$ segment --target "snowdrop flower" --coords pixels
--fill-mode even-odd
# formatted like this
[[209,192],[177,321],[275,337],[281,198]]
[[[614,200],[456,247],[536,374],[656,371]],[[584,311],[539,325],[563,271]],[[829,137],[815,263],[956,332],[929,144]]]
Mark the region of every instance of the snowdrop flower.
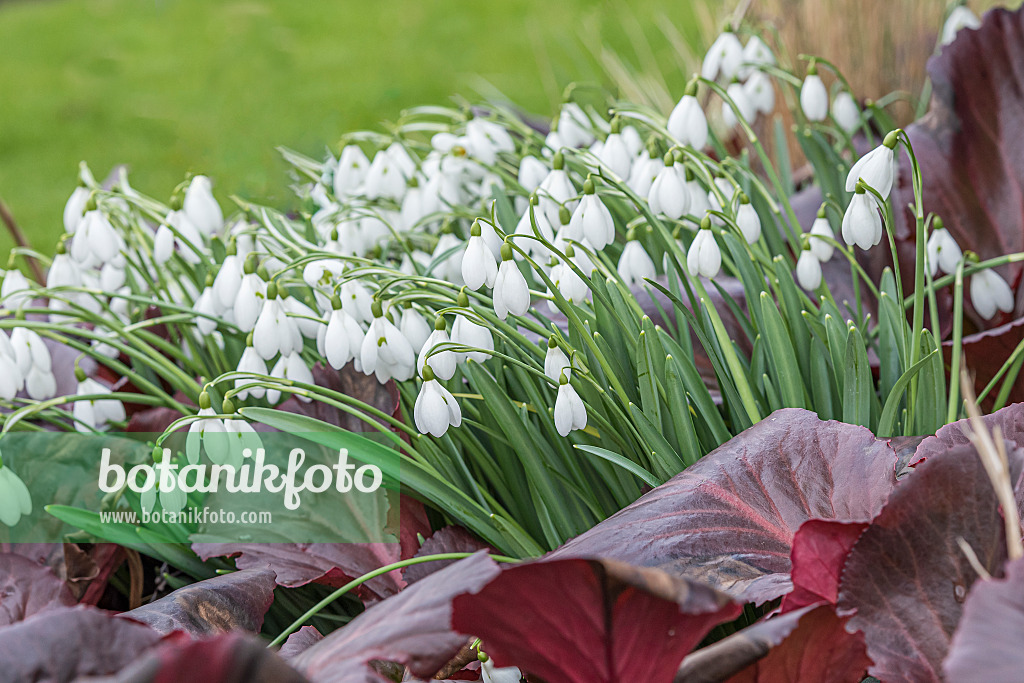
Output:
[[[269,373],[271,377],[288,382],[295,382],[307,384],[315,384],[314,379],[310,370],[297,351],[293,351],[289,356],[282,355]],[[268,389],[266,393],[267,400],[272,404],[277,404],[281,397],[281,391],[276,389]],[[311,398],[297,394],[294,395],[298,400],[305,403],[311,402]]]
[[970,293],[972,304],[977,312],[986,320],[993,318],[998,310],[1008,314],[1013,310],[1014,302],[1012,290],[1003,278],[993,270],[987,269],[974,273],[971,280]]
[[[590,119],[578,104],[571,102],[564,104],[560,112],[556,128],[560,143],[567,147],[581,147],[590,145],[595,138],[591,130],[592,125]],[[557,153],[557,148],[553,151]]]
[[[318,314],[308,305],[292,295],[286,290],[281,290],[281,306],[294,327],[298,330],[302,337],[309,339],[316,339],[319,335],[323,323]],[[301,338],[299,341],[301,346]]]
[[460,407],[454,396],[437,381],[433,372],[430,367],[424,367],[422,374],[424,380],[414,405],[414,421],[419,432],[439,438],[445,434],[449,426],[457,427],[461,426],[462,416]]
[[[558,262],[551,270],[549,276],[562,296],[567,300],[577,304],[586,300],[590,292],[588,282],[573,269],[571,264],[574,264],[584,272],[592,272],[593,264],[584,261],[583,257],[577,257],[574,248],[571,244],[565,244],[564,249],[566,260]],[[552,312],[557,311],[557,307],[553,301],[548,305]]]
[[566,233],[566,238],[581,241],[585,239],[598,251],[602,250],[615,239],[615,229],[613,220],[610,212],[597,196],[593,180],[589,177],[584,183],[583,190],[584,196],[572,214]]
[[942,31],[942,45],[947,45],[953,42],[958,32],[963,29],[977,29],[982,25],[977,16],[967,7],[963,5],[959,5],[951,11],[944,24]]
[[548,340],[547,351],[545,357],[544,369],[545,375],[553,381],[558,381],[564,371],[566,378],[571,379],[571,365],[567,356],[558,345],[555,336],[551,335]]
[[810,229],[809,247],[819,261],[824,263],[828,261],[832,258],[835,248],[832,243],[821,238],[827,238],[833,241],[835,237],[825,213],[825,206],[823,203],[817,212],[817,216]]
[[650,190],[654,180],[664,166],[661,156],[656,153],[652,148],[642,152],[632,167],[630,177],[627,184],[641,197],[649,199]]
[[739,71],[739,78],[746,79],[758,71],[759,67],[775,65],[776,61],[774,55],[771,50],[767,45],[759,36],[755,35],[750,38],[743,50],[742,56],[744,64]]
[[[219,462],[214,460],[215,464],[230,465],[237,470],[244,465],[244,450],[249,449],[254,455],[258,449],[264,447],[258,434],[249,422],[243,419],[233,418],[223,419],[227,444],[223,457]],[[235,414],[234,404],[226,398],[223,403],[223,413],[228,414]]]
[[196,314],[195,319],[196,330],[204,337],[208,336],[213,333],[217,326],[217,319],[222,312],[220,309],[219,302],[215,301],[212,285],[212,279],[208,274],[207,281],[207,285],[204,289],[195,303],[193,308]]
[[322,333],[323,337],[322,342],[317,345],[322,347],[322,352],[332,368],[339,370],[354,358],[356,353],[360,351],[365,335],[363,330],[359,324],[343,307],[341,298],[336,295],[332,298],[332,311],[329,317],[328,322]]
[[125,281],[125,262],[123,253],[119,253],[115,259],[104,264],[100,271],[100,279],[101,289],[108,291],[113,291],[121,288]]
[[962,257],[962,251],[954,239],[944,227],[941,220],[937,216],[934,220],[934,229],[927,242],[927,257],[931,275],[935,276],[939,268],[946,273],[954,273]]
[[65,206],[63,214],[63,221],[66,233],[71,234],[75,233],[82,219],[91,195],[91,191],[87,187],[81,186],[76,187]]
[[806,77],[800,92],[800,102],[802,111],[809,121],[823,121],[828,113],[828,94],[824,84],[817,72],[816,62],[812,60],[808,69]]
[[696,97],[696,83],[687,86],[686,93],[679,101],[669,116],[667,123],[667,128],[670,134],[680,143],[691,147],[697,150],[703,149],[707,143],[708,133],[708,126],[706,116]]
[[169,212],[164,221],[158,228],[154,238],[153,255],[155,262],[159,265],[166,263],[177,250],[178,255],[187,262],[194,265],[202,261],[196,250],[203,242],[202,235],[183,210],[174,210]]
[[4,332],[0,331],[0,398],[11,401],[24,384],[24,378],[18,365],[16,353],[10,340]]
[[278,288],[275,282],[270,282],[267,287],[267,298],[258,317],[253,329],[254,347],[259,355],[267,361],[279,354],[284,355],[301,350],[302,344],[301,336],[293,320],[286,315],[282,302],[278,297]]
[[[158,497],[162,509],[168,511],[181,511],[187,503],[187,495],[176,483],[176,476],[174,472],[167,472],[156,482],[142,491],[140,497],[141,506],[144,511],[154,511]],[[153,462],[160,462],[163,456],[160,447],[154,447]]]
[[586,408],[582,400],[569,382],[569,378],[563,373],[559,379],[559,386],[553,414],[556,429],[560,436],[565,437],[573,430],[585,429],[587,423],[587,417]]
[[668,152],[664,158],[664,165],[655,178],[650,188],[648,199],[651,211],[656,214],[664,215],[671,219],[676,220],[682,217],[690,209],[691,195],[686,184],[686,177],[683,164],[675,164],[673,152]]
[[[126,415],[123,403],[116,399],[90,399],[75,401],[73,405],[73,415],[76,421],[75,427],[78,432],[88,432],[105,428],[108,423],[116,423],[125,421]],[[94,379],[88,378],[80,368],[76,367],[75,372],[78,383],[76,395],[81,396],[101,394],[110,394],[111,390]]]
[[748,101],[752,106],[755,113],[771,114],[775,107],[775,90],[770,78],[761,71],[755,71],[743,85],[743,91]]
[[228,243],[226,256],[214,280],[213,287],[214,298],[222,311],[233,307],[241,282],[243,274],[242,270],[243,264],[242,258],[237,255],[237,242],[233,239]]
[[744,60],[743,55],[743,47],[730,27],[716,39],[707,53],[702,63],[701,76],[709,80],[715,80],[720,74],[723,79],[730,80],[737,75]]
[[481,663],[481,683],[519,683],[522,677],[522,672],[516,667],[506,667],[498,668],[494,666],[493,661],[488,658]]
[[407,339],[395,325],[383,315],[382,302],[376,301],[372,304],[373,319],[361,345],[360,358],[363,373],[367,375],[374,374],[382,385],[392,378],[400,382],[412,378],[415,367],[415,352]]
[[509,313],[519,316],[524,315],[529,308],[531,299],[528,285],[524,276],[513,258],[513,249],[508,243],[502,246],[501,255],[502,261],[498,271],[493,290],[493,305],[495,313],[502,320],[506,319]]
[[393,146],[376,153],[368,169],[364,183],[363,194],[370,200],[382,198],[396,200],[401,199],[406,190],[407,176],[403,174],[401,160],[397,153],[392,152]]
[[796,269],[797,280],[802,287],[809,291],[814,291],[820,286],[822,279],[822,272],[821,263],[809,248],[803,250],[797,262]]
[[241,331],[246,332],[252,331],[260,315],[267,293],[267,285],[257,272],[255,255],[250,255],[246,260],[243,269],[243,274],[233,305],[233,317],[236,325]]
[[[740,120],[751,122],[756,118],[757,111],[746,90],[741,83],[735,81],[726,88],[726,94],[736,109],[727,101],[723,101],[722,115],[725,126],[730,129],[736,126]],[[738,109],[740,119],[735,116]]]
[[470,238],[467,243],[466,251],[462,261],[462,276],[466,286],[475,291],[484,286],[493,287],[498,267],[493,255],[487,247],[482,236],[481,226],[479,220],[473,222]]
[[[721,212],[725,212],[725,207],[730,206],[733,198],[739,191],[727,177],[717,177],[713,180],[715,188],[710,189],[707,196],[708,206],[708,210],[712,211]],[[724,225],[722,219],[717,216],[711,216],[711,222],[715,225]],[[719,196],[712,190],[716,188],[721,195],[724,201],[720,201]]]
[[23,516],[29,516],[32,512],[32,504],[29,492],[22,480],[8,467],[0,464],[0,522],[9,527],[15,526]]
[[450,232],[442,232],[439,238],[432,255],[432,261],[444,258],[434,268],[439,277],[457,285],[464,283],[462,276],[462,265],[464,252],[462,240]]
[[[470,351],[462,354],[465,359],[481,363],[487,360],[494,349],[492,333],[487,327],[477,324],[460,312],[453,323],[451,338],[452,343],[463,346],[481,349],[481,351]],[[458,305],[464,308],[468,308],[468,299],[464,292],[459,294]]]
[[352,196],[363,182],[366,176],[370,163],[364,152],[358,145],[350,144],[343,148],[333,174],[333,188],[335,196],[340,199]]
[[540,160],[533,156],[524,156],[520,162],[517,179],[519,183],[527,193],[531,193],[537,190],[549,171],[545,164]]
[[537,192],[540,199],[540,206],[545,213],[551,225],[559,225],[559,210],[563,205],[571,211],[575,208],[575,201],[570,201],[577,193],[564,167],[564,156],[559,152],[554,155],[552,163],[552,169],[541,183]]
[[413,308],[411,302],[406,301],[403,306],[403,310],[400,318],[399,329],[409,342],[414,350],[422,347],[425,342],[432,332],[431,328],[422,314]]
[[873,196],[866,193],[862,184],[858,184],[853,198],[844,216],[842,224],[842,236],[847,245],[851,246],[855,244],[865,251],[880,243],[883,232],[883,228],[877,205]]
[[858,106],[852,95],[848,91],[844,90],[836,95],[832,103],[832,115],[837,125],[847,134],[851,134],[860,124],[860,111]]
[[[535,195],[531,195],[530,205],[518,222],[514,234],[520,236],[540,237],[544,242],[554,242],[554,229],[545,212],[539,208],[539,198]],[[518,243],[524,244],[523,249],[534,259],[540,261],[546,261],[551,255],[550,249],[537,239],[527,239]]]
[[749,245],[757,242],[761,235],[761,223],[758,215],[751,204],[749,198],[746,194],[741,193],[736,214],[736,222],[743,236]]
[[363,283],[356,279],[351,279],[342,284],[340,288],[340,297],[344,308],[355,320],[361,323],[370,323],[373,319],[373,297],[370,291]]
[[24,274],[19,270],[13,268],[6,271],[0,290],[0,298],[5,308],[19,308],[31,301],[31,284]]
[[654,262],[634,235],[627,235],[627,241],[618,261],[617,270],[624,283],[629,287],[646,286],[646,280],[656,278],[656,270]]
[[72,239],[71,253],[73,258],[80,264],[85,267],[103,264],[113,259],[119,252],[123,246],[123,242],[105,215],[97,209],[86,211]]
[[36,332],[24,327],[17,327],[12,330],[10,341],[19,375],[24,378],[26,393],[34,400],[41,400],[51,398],[56,394],[56,380],[52,371],[52,362],[49,350]]
[[190,423],[188,433],[186,437],[186,455],[189,463],[193,465],[200,463],[201,452],[205,452],[212,462],[220,462],[227,450],[228,442],[224,425],[220,419],[214,417],[217,413],[212,408],[211,400],[207,392],[203,391],[199,398],[199,405],[200,409],[197,414],[201,418]]
[[622,179],[628,179],[632,161],[632,155],[628,148],[621,132],[622,128],[621,120],[616,116],[611,125],[611,132],[605,140],[597,157],[614,175]]
[[[57,244],[57,252],[47,273],[46,282],[47,288],[54,290],[71,287],[80,287],[83,283],[81,270],[77,264],[66,252],[63,242]],[[62,299],[69,299],[74,302],[83,302],[87,298],[78,293],[69,291],[55,291],[49,298],[49,309],[55,312],[68,310],[71,305]],[[51,322],[58,322],[66,318],[52,313],[50,317]],[[17,307],[12,303],[4,303],[9,307]]]
[[183,203],[183,209],[190,221],[199,231],[208,236],[221,232],[224,226],[224,220],[222,210],[213,195],[211,182],[207,176],[199,175],[192,179],[185,193]]
[[687,168],[685,172],[686,188],[690,198],[689,214],[696,217],[698,223],[708,212],[711,208],[708,194],[697,180],[691,169]]
[[429,366],[435,375],[442,380],[448,381],[454,375],[458,360],[457,354],[449,349],[430,353],[437,347],[443,344],[447,344],[451,341],[446,330],[446,324],[444,318],[440,316],[435,319],[434,330],[422,346],[418,357],[417,368],[418,373],[422,376],[424,367]]
[[701,227],[690,246],[687,255],[687,269],[692,277],[702,276],[710,279],[716,277],[721,267],[721,252],[712,232],[710,220],[706,216],[701,223]]
[[466,124],[466,136],[468,140],[468,150],[471,156],[487,166],[493,165],[497,160],[497,154],[501,152],[511,152],[515,151],[515,145],[507,130],[498,123],[480,118],[474,118]]
[[891,131],[885,138],[882,144],[860,158],[851,168],[846,181],[846,192],[854,191],[859,181],[877,191],[883,200],[888,198],[894,179],[894,149],[897,143],[897,131]]
[[[266,363],[262,357],[258,354],[253,346],[253,334],[249,333],[245,347],[236,369],[240,373],[250,373],[258,375],[267,375],[268,371]],[[241,389],[252,381],[250,378],[236,378],[233,385],[237,391],[236,395],[239,400],[245,400],[250,396],[258,399],[263,398],[266,393],[265,387],[257,386]]]

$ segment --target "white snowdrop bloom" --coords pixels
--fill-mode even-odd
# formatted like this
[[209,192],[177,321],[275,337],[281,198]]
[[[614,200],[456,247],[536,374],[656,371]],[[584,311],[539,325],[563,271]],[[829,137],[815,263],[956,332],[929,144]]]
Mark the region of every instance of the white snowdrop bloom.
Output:
[[70,306],[64,299],[74,302],[84,303],[86,299],[95,300],[91,298],[72,291],[58,291],[62,288],[79,287],[83,286],[82,273],[78,265],[64,250],[63,244],[60,244],[47,273],[46,282],[47,287],[52,292],[48,305],[51,311],[56,312],[50,316],[51,323],[69,319],[65,316],[57,315],[57,312],[69,310]]
[[851,168],[846,181],[846,192],[854,191],[859,181],[876,190],[884,200],[889,197],[894,178],[894,148],[896,144],[896,136],[890,133],[882,144],[860,158]]
[[75,233],[84,215],[91,193],[89,189],[83,186],[78,186],[73,192],[66,203],[63,214],[63,222],[66,233],[71,234]]
[[211,181],[207,176],[197,175],[191,181],[185,193],[183,203],[183,210],[193,225],[202,233],[208,236],[216,234],[222,231],[224,227],[224,220],[222,210],[213,195]]
[[695,95],[697,89],[694,85],[692,94],[689,87],[687,93],[679,101],[668,118],[667,127],[670,134],[680,143],[691,147],[697,150],[703,149],[707,143],[708,133],[708,126],[706,116]]
[[540,160],[533,156],[524,156],[520,162],[517,179],[519,183],[527,193],[531,193],[537,190],[542,182],[548,174],[549,170],[545,164]]
[[686,188],[689,194],[690,200],[689,214],[695,217],[698,224],[711,208],[708,192],[702,187],[700,183],[688,168],[685,175],[686,179]]
[[809,121],[823,121],[827,117],[829,101],[825,85],[817,74],[816,67],[812,62],[800,91],[800,102],[802,111]]
[[30,398],[34,400],[41,400],[51,398],[56,394],[56,380],[52,371],[52,363],[49,350],[36,332],[24,327],[17,327],[12,330],[10,341],[20,376],[25,379],[25,389]]
[[[311,371],[302,359],[298,352],[293,352],[287,356],[282,355],[269,373],[270,377],[291,382],[297,382],[310,385],[315,384]],[[266,396],[269,403],[275,405],[280,401],[282,393],[279,389],[267,389]],[[295,393],[295,398],[304,403],[309,403],[313,399]]]
[[318,183],[313,185],[309,192],[309,196],[318,207],[323,208],[331,205],[332,201],[324,185]]
[[443,317],[438,317],[435,321],[434,329],[420,350],[417,363],[417,372],[422,375],[424,366],[428,365],[437,377],[443,380],[449,380],[455,373],[459,356],[455,352],[448,350],[442,350],[431,353],[436,347],[450,342]]
[[492,295],[495,314],[502,320],[506,319],[509,313],[519,316],[524,315],[529,308],[531,301],[528,283],[513,258],[513,251],[510,245],[504,245],[501,254],[502,261],[495,281]]
[[958,5],[951,11],[944,24],[942,31],[942,45],[947,45],[953,42],[958,32],[963,29],[980,29],[981,23],[977,16],[965,5]]
[[[520,236],[540,237],[545,241],[551,243],[555,239],[554,230],[545,212],[540,209],[535,195],[531,200],[531,204],[520,219],[513,234]],[[536,239],[527,239],[516,242],[534,259],[543,262],[551,257],[551,252],[542,242]],[[533,227],[536,223],[536,231]]]
[[175,236],[169,227],[165,224],[161,224],[158,228],[154,236],[153,257],[155,262],[159,265],[164,265],[174,254]]
[[749,123],[753,122],[756,117],[757,111],[753,103],[749,98],[747,92],[742,84],[738,82],[733,82],[726,88],[726,93],[735,106],[735,110],[726,100],[722,105],[722,118],[726,128],[733,128],[740,123],[736,113],[738,109],[740,119]]
[[233,307],[242,279],[242,271],[243,261],[236,253],[234,242],[230,242],[228,248],[228,252],[214,280],[213,286],[214,296],[222,311]]
[[200,394],[199,403],[200,409],[196,414],[201,418],[190,423],[186,439],[185,451],[189,463],[194,465],[199,463],[202,453],[205,452],[210,460],[214,462],[220,461],[227,450],[229,443],[223,421],[213,416],[217,415],[217,411],[213,410],[208,394],[204,391]]
[[883,228],[877,205],[873,196],[866,193],[859,185],[843,218],[842,227],[842,236],[846,244],[851,246],[856,245],[866,251],[879,243],[883,233]]
[[545,357],[544,369],[545,375],[553,381],[558,381],[564,372],[566,377],[571,379],[571,365],[567,356],[558,345],[553,335],[548,339],[547,350]]
[[[125,422],[126,414],[123,403],[117,399],[89,399],[75,401],[73,405],[73,415],[77,421],[75,425],[77,431],[84,432],[104,429],[110,423]],[[76,375],[79,379],[76,395],[81,396],[103,394],[110,394],[112,390],[95,380],[87,377],[76,367]]]
[[124,255],[119,253],[115,259],[103,265],[100,271],[100,281],[101,289],[108,291],[112,291],[120,289],[124,285],[126,278]]
[[383,308],[380,302],[374,302],[373,307],[374,317],[360,347],[360,359],[363,373],[367,375],[374,374],[382,385],[393,378],[400,382],[412,378],[415,367],[415,352],[407,339],[395,325],[383,315]]
[[643,198],[648,199],[653,182],[664,166],[661,156],[657,155],[653,152],[644,150],[633,164],[628,184],[631,189]]
[[232,309],[235,325],[243,332],[252,331],[263,307],[266,297],[267,285],[255,271],[254,260],[246,263],[245,268]]
[[464,352],[460,355],[465,359],[481,363],[490,358],[490,354],[494,349],[493,337],[490,329],[471,320],[464,314],[458,313],[452,326],[451,340],[453,344],[480,349],[482,351],[472,351]]
[[0,298],[5,308],[12,309],[19,308],[31,302],[32,297],[31,284],[24,274],[20,270],[14,269],[9,269],[4,276],[2,284],[0,287]]
[[[12,355],[0,354],[0,398],[9,401],[13,400],[17,394],[24,385],[24,379],[20,372],[12,351]],[[5,339],[7,335],[3,335]]]
[[628,148],[621,132],[621,123],[616,119],[612,124],[612,131],[605,140],[599,154],[596,155],[603,165],[607,167],[617,178],[628,179],[633,155]]
[[620,256],[617,267],[618,273],[628,287],[640,287],[647,286],[646,279],[654,279],[656,275],[655,264],[640,242],[634,238],[627,241]]
[[390,144],[386,151],[390,156],[392,161],[406,180],[412,177],[416,171],[417,163],[401,143],[395,141]]
[[710,228],[710,221],[705,218],[687,253],[687,269],[692,277],[702,276],[711,279],[717,276],[721,266],[721,251]]
[[[252,334],[240,359],[236,370],[241,373],[251,373],[261,375],[268,375],[267,364],[252,346]],[[255,386],[245,389],[240,389],[252,380],[246,378],[237,378],[234,383],[235,389],[239,391],[235,394],[239,400],[246,400],[250,395],[255,398],[262,398],[266,393],[265,387]]]
[[832,243],[821,238],[835,239],[835,237],[828,219],[825,215],[824,204],[819,210],[817,216],[810,229],[809,247],[817,259],[823,263],[828,261],[832,258],[835,248]]
[[318,347],[333,369],[340,369],[350,362],[361,349],[365,333],[359,324],[342,306],[340,298],[334,297],[332,301],[333,307],[327,323],[318,340]]
[[[551,270],[549,276],[559,292],[566,300],[578,304],[583,302],[588,298],[590,291],[588,282],[575,271],[568,262],[560,261]],[[570,245],[566,245],[565,252],[570,261],[574,263],[574,248]],[[552,300],[549,304],[549,308],[554,314],[559,309]]]
[[[254,454],[263,446],[261,438],[249,422],[243,419],[225,419],[223,422],[228,443],[222,462],[215,462],[215,464],[229,465],[238,470],[244,465],[244,452],[247,448]],[[233,409],[229,411],[225,407],[225,413],[232,413]],[[225,399],[226,404],[231,403]]]
[[194,305],[194,310],[198,314],[195,318],[195,322],[196,328],[203,337],[208,336],[213,333],[217,326],[217,319],[220,315],[219,304],[215,299],[212,286],[207,286],[202,292]]
[[258,317],[253,329],[254,347],[259,355],[266,360],[270,360],[279,353],[285,356],[302,349],[302,340],[301,335],[292,318],[287,316],[282,302],[278,295],[278,286],[272,281],[267,287],[267,298]]
[[665,157],[664,165],[655,178],[651,186],[648,198],[651,211],[656,214],[664,215],[673,220],[679,219],[689,211],[691,202],[691,197],[686,185],[686,179],[684,166],[674,162],[672,153],[668,153]]
[[402,201],[399,217],[399,224],[402,230],[407,231],[414,229],[425,218],[433,211],[433,207],[429,199],[429,195],[420,184],[420,179],[414,176],[410,181],[405,195]]
[[1014,301],[1012,290],[1003,278],[993,270],[988,269],[975,272],[971,278],[970,292],[971,302],[978,314],[987,320],[993,318],[999,310],[1007,314],[1013,311]]
[[120,236],[116,232],[107,217],[100,210],[92,210],[86,212],[79,224],[71,243],[71,256],[84,267],[89,267],[101,265],[113,259],[119,252],[124,245]]
[[730,80],[737,75],[744,60],[743,55],[743,47],[735,34],[730,30],[725,30],[714,42],[706,54],[701,67],[701,77],[710,80],[715,80],[720,76],[725,80]]
[[407,179],[396,160],[388,149],[377,151],[368,169],[364,183],[364,196],[370,200],[382,198],[396,200],[401,199],[405,192]]
[[365,179],[370,163],[362,149],[357,144],[349,144],[343,148],[333,174],[333,190],[336,197],[341,198],[346,198],[355,194]]
[[432,255],[432,260],[438,262],[433,270],[439,277],[456,285],[462,284],[463,280],[461,271],[464,252],[462,240],[450,232],[443,232],[439,238]]
[[848,134],[852,134],[860,125],[860,111],[858,106],[852,95],[848,91],[844,90],[838,93],[833,100],[832,105],[832,115],[837,125]]
[[418,430],[422,434],[429,434],[437,438],[442,437],[450,426],[459,427],[462,421],[461,408],[453,395],[434,378],[434,372],[427,366],[423,371],[423,383],[414,405],[414,421]]
[[481,663],[481,671],[482,683],[519,683],[522,677],[522,673],[518,667],[505,667],[499,668],[494,666],[493,661],[489,659]]
[[515,151],[514,141],[506,129],[496,122],[480,118],[474,118],[466,124],[467,149],[470,155],[485,165],[490,166],[496,162],[498,153]]
[[745,194],[741,194],[739,205],[736,212],[736,222],[743,236],[749,245],[757,242],[761,235],[762,228],[760,220],[749,199]]
[[639,153],[643,150],[644,144],[639,132],[633,125],[624,125],[621,130],[622,138],[627,150],[632,158],[636,158]]
[[462,261],[462,276],[466,286],[475,291],[484,286],[493,287],[498,267],[494,257],[488,248],[481,234],[480,221],[474,221],[471,232]]
[[[719,196],[713,191],[709,191],[707,195],[708,209],[712,211],[724,212],[732,204],[732,200],[739,191],[728,178],[722,177],[716,177],[714,180],[715,187],[722,196],[724,201],[720,201]],[[716,216],[711,216],[711,222],[715,225],[724,225],[723,220]]]
[[796,265],[796,276],[800,286],[809,291],[814,291],[820,286],[822,279],[822,272],[821,263],[810,249],[804,249],[801,254]]
[[771,114],[775,107],[775,91],[771,79],[764,73],[760,71],[755,71],[742,86],[745,96],[752,106],[755,113]]
[[593,181],[589,178],[584,183],[583,198],[576,208],[571,217],[566,233],[566,237],[578,241],[587,240],[598,252],[615,240],[615,228],[613,219],[610,212],[597,195]]
[[0,522],[9,527],[15,526],[23,516],[29,516],[32,512],[32,506],[31,497],[27,488],[21,479],[9,467],[0,465]]
[[[560,111],[557,126],[558,137],[560,144],[569,147],[582,147],[587,146],[593,142],[595,137],[592,131],[592,123],[587,115],[578,104],[570,102],[563,105]],[[559,148],[553,147],[555,153]]]
[[361,323],[370,323],[373,319],[373,296],[367,286],[357,279],[350,279],[341,285],[339,294],[343,306],[348,314]]
[[430,335],[432,331],[424,316],[420,312],[413,308],[410,302],[406,302],[402,310],[399,325],[399,329],[409,342],[413,350],[421,348]]
[[962,252],[955,240],[942,225],[940,220],[936,219],[936,227],[928,239],[926,253],[931,274],[934,278],[939,268],[946,273],[954,273],[962,257]]
[[281,301],[283,310],[302,336],[308,339],[316,339],[323,323],[318,314],[307,304],[290,294],[287,290],[283,290]]
[[575,208],[576,201],[570,199],[576,196],[577,192],[564,167],[564,159],[561,153],[556,153],[553,159],[552,169],[541,183],[536,194],[540,199],[540,206],[547,216],[550,225],[559,225],[559,209],[564,206],[571,211]]
[[763,66],[773,66],[776,62],[774,55],[766,43],[759,36],[753,35],[744,47],[742,55],[743,65],[738,73],[741,80],[746,79],[755,73],[759,73],[759,68]]
[[587,417],[586,408],[582,400],[569,382],[564,373],[559,380],[559,386],[555,404],[553,416],[557,432],[563,437],[567,436],[571,431],[583,429],[587,426]]

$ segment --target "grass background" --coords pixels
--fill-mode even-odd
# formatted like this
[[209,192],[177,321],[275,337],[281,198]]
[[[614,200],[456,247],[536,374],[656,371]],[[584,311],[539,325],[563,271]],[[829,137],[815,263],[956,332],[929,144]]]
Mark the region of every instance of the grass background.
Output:
[[[681,89],[687,75],[679,67],[679,51],[657,26],[671,22],[691,45],[700,41],[692,0],[633,0],[627,5],[576,0],[472,0],[307,2],[300,0],[0,0],[0,195],[34,246],[48,253],[62,231],[62,207],[76,183],[78,161],[86,160],[99,180],[116,164],[129,164],[133,186],[156,197],[166,197],[188,171],[212,175],[220,200],[232,193],[273,200],[287,196],[285,169],[274,148],[281,144],[318,157],[347,130],[377,126],[411,105],[448,103],[450,97],[495,88],[528,111],[546,115],[553,111],[565,83],[600,80],[600,50],[609,50],[663,68]],[[13,244],[4,231],[0,249]]]

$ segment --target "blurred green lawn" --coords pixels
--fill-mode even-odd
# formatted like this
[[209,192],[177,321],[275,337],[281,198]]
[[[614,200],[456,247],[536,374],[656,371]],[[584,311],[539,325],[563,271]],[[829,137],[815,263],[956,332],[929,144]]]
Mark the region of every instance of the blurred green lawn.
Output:
[[[78,161],[86,160],[100,180],[118,163],[129,164],[134,187],[162,198],[190,171],[212,175],[220,199],[232,193],[272,200],[287,194],[284,166],[274,149],[279,144],[318,156],[346,130],[377,125],[412,105],[448,103],[451,94],[471,94],[481,78],[529,111],[549,114],[563,86],[572,79],[599,79],[595,62],[580,45],[579,36],[589,25],[612,49],[630,52],[629,23],[643,24],[654,48],[651,59],[672,61],[671,45],[653,28],[662,12],[692,37],[696,30],[689,1],[633,0],[628,6],[575,0],[429,1],[396,0],[321,2],[297,0],[17,0],[0,3],[0,194],[34,245],[47,253],[62,230],[62,206],[75,185]],[[0,248],[12,244],[4,231]]]

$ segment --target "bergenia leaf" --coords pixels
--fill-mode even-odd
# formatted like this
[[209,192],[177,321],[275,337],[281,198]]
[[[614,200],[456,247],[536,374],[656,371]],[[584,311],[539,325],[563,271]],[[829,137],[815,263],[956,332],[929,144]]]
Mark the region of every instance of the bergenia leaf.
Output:
[[39,564],[23,556],[10,553],[0,553],[0,627],[19,622],[37,613],[56,607],[73,605],[75,600],[65,583],[58,578],[49,566]]
[[866,429],[833,421],[821,422],[814,413],[796,409],[782,409],[730,440],[679,475],[551,554],[551,558],[606,557],[642,566],[658,567],[674,575],[704,581],[742,601],[761,603],[777,598],[790,590],[790,555],[793,537],[800,525],[813,518],[855,522],[869,522],[884,504],[895,483],[895,454],[885,441],[877,439]]
[[824,602],[833,605],[837,602],[840,576],[850,550],[868,524],[853,522],[841,522],[833,520],[809,520],[800,527],[794,537],[791,557],[793,590],[782,598],[781,612],[789,612],[806,606]]

